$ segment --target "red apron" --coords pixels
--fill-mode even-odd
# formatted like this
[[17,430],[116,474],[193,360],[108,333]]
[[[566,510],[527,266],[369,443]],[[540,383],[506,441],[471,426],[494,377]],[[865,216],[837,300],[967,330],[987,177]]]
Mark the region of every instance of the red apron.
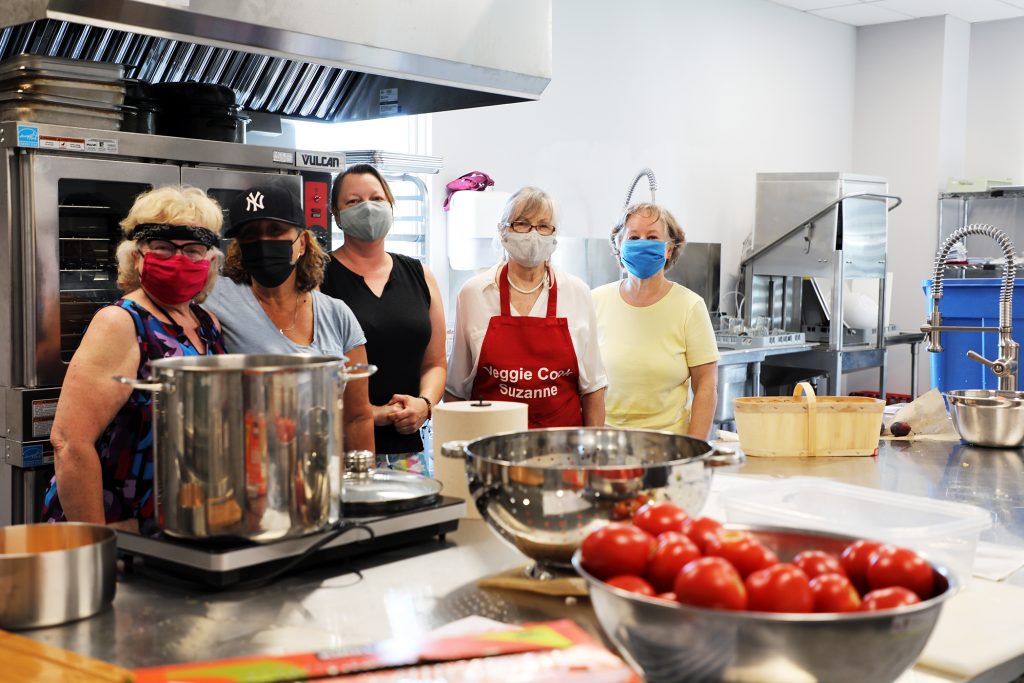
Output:
[[553,274],[548,271],[551,278],[546,317],[516,316],[511,315],[510,294],[506,264],[499,272],[500,314],[491,318],[482,343],[471,398],[528,403],[528,428],[582,426],[582,407],[578,389],[579,367],[566,318],[556,318],[557,287]]

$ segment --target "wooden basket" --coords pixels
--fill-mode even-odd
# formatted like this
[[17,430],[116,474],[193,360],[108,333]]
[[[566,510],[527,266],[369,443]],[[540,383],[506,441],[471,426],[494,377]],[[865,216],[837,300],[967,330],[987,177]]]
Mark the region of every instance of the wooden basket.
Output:
[[860,397],[816,397],[812,387],[805,381],[797,385],[793,397],[778,397],[736,398],[734,405],[735,419],[742,449],[749,456],[852,456],[873,455],[877,449],[885,404],[879,399]]

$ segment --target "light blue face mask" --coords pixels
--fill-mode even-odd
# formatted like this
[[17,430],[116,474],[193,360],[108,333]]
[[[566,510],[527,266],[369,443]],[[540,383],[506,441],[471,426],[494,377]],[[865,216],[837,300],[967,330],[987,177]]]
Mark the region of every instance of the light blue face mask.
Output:
[[663,269],[666,262],[666,242],[653,240],[641,240],[627,240],[621,245],[620,256],[625,269],[632,275],[640,279],[648,279]]

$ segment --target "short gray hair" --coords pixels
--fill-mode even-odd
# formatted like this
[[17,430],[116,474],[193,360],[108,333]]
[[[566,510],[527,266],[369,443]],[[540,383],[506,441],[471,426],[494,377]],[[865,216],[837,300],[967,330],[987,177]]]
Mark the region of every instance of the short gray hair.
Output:
[[641,215],[652,218],[652,222],[661,221],[666,227],[666,241],[673,246],[672,253],[666,262],[665,270],[669,269],[674,265],[682,251],[686,242],[685,233],[671,212],[653,203],[645,202],[631,205],[627,208],[616,225],[612,228],[610,236],[611,249],[617,260],[621,261],[621,240],[627,220],[635,215]]
[[518,190],[507,200],[499,220],[499,227],[503,228],[513,221],[520,219],[530,214],[535,214],[543,212],[550,215],[552,224],[557,226],[555,205],[549,194],[539,188],[531,186],[526,186]]

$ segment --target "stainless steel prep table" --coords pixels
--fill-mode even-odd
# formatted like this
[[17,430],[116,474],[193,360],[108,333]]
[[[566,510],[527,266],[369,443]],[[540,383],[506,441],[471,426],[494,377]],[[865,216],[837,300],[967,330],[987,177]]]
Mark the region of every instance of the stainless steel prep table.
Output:
[[[475,580],[525,563],[525,557],[500,542],[479,520],[464,520],[447,545],[430,544],[374,556],[351,566],[362,569],[362,578],[339,569],[318,569],[295,575],[260,590],[218,593],[190,591],[132,576],[121,577],[112,609],[90,619],[60,627],[24,632],[28,637],[130,668],[142,666],[264,653],[283,653],[355,645],[391,637],[419,635],[455,619],[475,613],[509,623],[557,617],[571,617],[596,636],[601,634],[587,600],[575,601],[507,591],[477,589]],[[1020,452],[973,448],[947,442],[881,442],[878,457],[749,459],[739,474],[822,476],[855,484],[975,504],[997,513],[996,540],[1024,547],[1024,461]],[[1024,571],[1018,571],[1009,581],[1024,586]],[[979,680],[1007,680],[1005,669],[999,677]]]
[[909,345],[911,361],[910,377],[912,398],[916,398],[916,390],[918,379],[918,346],[924,339],[924,334],[918,331],[893,333],[885,338],[885,345],[882,349],[860,345],[849,345],[838,351],[830,351],[825,344],[812,345],[798,353],[793,353],[773,359],[766,364],[787,368],[803,369],[823,374],[827,381],[826,395],[839,395],[841,384],[841,375],[836,373],[839,368],[842,373],[879,367],[879,392],[883,397],[887,392],[887,351],[889,347],[900,345]]

